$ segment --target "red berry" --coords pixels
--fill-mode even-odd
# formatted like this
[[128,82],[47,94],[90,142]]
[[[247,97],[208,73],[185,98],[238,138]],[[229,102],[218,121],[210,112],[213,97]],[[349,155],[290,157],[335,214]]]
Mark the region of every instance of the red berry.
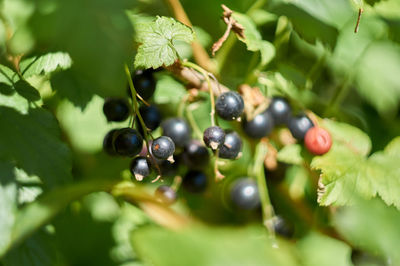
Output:
[[312,153],[316,155],[322,155],[328,152],[330,149],[332,145],[332,140],[329,132],[322,128],[315,126],[308,130],[305,136],[304,141],[306,148]]

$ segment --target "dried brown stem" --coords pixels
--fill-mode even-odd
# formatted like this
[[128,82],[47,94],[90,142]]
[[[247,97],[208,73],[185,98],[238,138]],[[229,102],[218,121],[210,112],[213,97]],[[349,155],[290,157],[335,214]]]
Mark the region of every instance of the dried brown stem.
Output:
[[354,32],[357,33],[358,33],[360,22],[363,11],[364,12],[363,8],[359,8],[358,16],[355,29]]

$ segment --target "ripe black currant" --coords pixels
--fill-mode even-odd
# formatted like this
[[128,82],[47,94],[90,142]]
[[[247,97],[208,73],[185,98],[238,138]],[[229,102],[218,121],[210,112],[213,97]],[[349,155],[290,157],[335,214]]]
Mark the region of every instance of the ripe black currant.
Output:
[[250,178],[244,177],[238,179],[233,183],[230,195],[233,203],[237,208],[244,210],[251,210],[259,207],[260,203],[260,199],[257,185],[256,181]]
[[109,131],[104,138],[103,143],[103,150],[108,154],[112,156],[117,155],[116,151],[114,149],[113,144],[114,132],[115,134],[118,130],[119,129],[114,129],[110,131]]
[[280,216],[276,216],[273,223],[274,229],[274,230],[277,234],[282,236],[286,238],[292,238],[294,234],[294,226],[287,220]]
[[[153,75],[153,71],[149,69],[150,70],[137,70],[133,76],[132,78],[133,84],[137,93],[145,100],[147,100],[152,97],[155,91],[156,86],[156,82]],[[128,91],[130,96],[132,97],[131,92],[129,87],[128,86]]]
[[105,100],[103,107],[103,111],[108,121],[114,121],[119,122],[123,121],[127,119],[130,113],[130,109],[129,104],[125,99],[115,98],[109,98]]
[[134,158],[131,162],[130,166],[130,170],[132,174],[136,179],[136,180],[141,181],[151,173],[150,163],[149,162],[146,157],[142,157],[141,156]]
[[113,143],[114,149],[116,153],[123,156],[127,156],[131,157],[136,155],[139,154],[142,149],[143,143],[143,139],[139,132],[131,128],[123,128],[114,133],[114,138]]
[[240,153],[242,148],[242,142],[240,136],[234,131],[226,131],[225,134],[225,138],[224,145],[221,146],[219,150],[219,156],[220,158],[229,159],[235,159],[239,157],[240,157]]
[[225,133],[223,129],[217,126],[213,126],[206,129],[203,134],[203,140],[207,147],[209,147],[214,150],[215,150],[222,146],[224,142],[225,138]]
[[248,136],[252,138],[261,138],[267,136],[272,130],[274,126],[273,118],[272,117],[269,111],[267,110],[255,116],[252,120],[248,121],[245,119],[242,124],[243,129]]
[[286,124],[289,120],[291,115],[291,110],[292,112],[290,105],[286,99],[282,97],[273,97],[271,102],[268,108],[268,110],[272,116],[275,124],[276,125]]
[[225,120],[234,120],[238,118],[242,115],[244,108],[244,102],[242,98],[237,92],[230,91],[222,94],[217,98],[215,107],[218,115]]
[[[149,106],[143,106],[139,108],[139,111],[147,128],[151,131],[155,130],[160,125],[161,121],[161,114],[157,107],[153,105]],[[138,131],[142,133],[143,131],[141,124],[139,120],[137,120],[137,127]]]
[[152,155],[158,159],[162,159],[163,160],[172,158],[173,154],[175,151],[175,145],[171,138],[170,138],[166,136],[161,136],[153,141],[151,147]]
[[184,176],[182,184],[185,189],[190,192],[195,193],[202,193],[200,192],[206,191],[205,190],[207,186],[207,177],[203,172],[194,170],[191,170]]
[[163,135],[170,137],[172,139],[176,146],[182,148],[190,141],[191,137],[191,130],[187,122],[184,120],[180,118],[170,118],[162,122],[161,126],[163,130]]
[[185,145],[182,157],[184,163],[188,168],[193,169],[199,170],[202,169],[208,165],[210,157],[208,149],[199,141],[197,140],[192,140],[186,145]]
[[177,198],[177,194],[176,194],[175,190],[170,187],[166,185],[162,185],[158,187],[155,192],[155,196],[159,199],[164,203],[168,205],[169,205],[175,202]]
[[288,127],[294,138],[298,139],[299,140],[303,140],[308,130],[314,126],[313,122],[304,114],[301,114],[291,118],[288,123]]

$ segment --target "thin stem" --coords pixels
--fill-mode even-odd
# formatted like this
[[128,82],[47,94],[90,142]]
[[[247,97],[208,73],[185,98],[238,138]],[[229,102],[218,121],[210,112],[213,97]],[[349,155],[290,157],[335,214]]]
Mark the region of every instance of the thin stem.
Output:
[[[161,171],[154,159],[151,155],[150,151],[149,142],[149,136],[147,128],[143,119],[139,111],[138,103],[136,98],[137,94],[136,90],[135,90],[130,72],[128,67],[125,63],[125,70],[128,80],[129,85],[131,92],[132,97],[133,107],[135,113],[138,118],[143,130],[144,134],[145,141],[148,153],[150,156],[150,158],[154,161],[159,174],[159,176],[155,179],[159,180],[158,179],[161,175]],[[133,127],[133,122],[132,125]]]
[[182,177],[180,176],[175,176],[175,177],[171,186],[170,187],[176,192],[178,191],[180,186],[182,182]]
[[197,124],[195,120],[192,112],[193,106],[194,105],[188,105],[186,109],[186,115],[189,123],[193,129],[195,134],[197,137],[197,138],[201,140],[203,137],[203,135]]
[[268,189],[265,176],[264,169],[264,162],[267,152],[268,148],[266,140],[262,139],[256,147],[255,156],[255,162],[252,171],[254,176],[256,176],[259,193],[262,207],[263,217],[263,223],[265,227],[266,227],[270,234],[271,239],[275,240],[275,234],[273,224],[274,211],[270,199]]
[[199,72],[203,75],[206,80],[209,90],[211,105],[211,110],[210,114],[211,120],[211,126],[215,126],[215,102],[213,89],[211,83],[209,76],[209,74],[206,70],[195,64],[187,61],[183,61],[185,62],[182,62],[182,65],[193,69]]

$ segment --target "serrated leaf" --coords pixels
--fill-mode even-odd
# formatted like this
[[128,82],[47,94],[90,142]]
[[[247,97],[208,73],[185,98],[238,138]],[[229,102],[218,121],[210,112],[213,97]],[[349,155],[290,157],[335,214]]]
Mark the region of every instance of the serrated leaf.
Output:
[[303,158],[301,155],[302,148],[300,144],[293,144],[291,145],[287,145],[280,149],[277,156],[278,161],[289,164],[292,164],[299,165],[303,163]]
[[137,40],[140,44],[135,59],[135,68],[153,68],[155,69],[162,66],[168,66],[174,63],[178,58],[178,54],[174,44],[177,41],[181,41],[189,43],[194,39],[194,31],[189,27],[180,22],[168,17],[157,17],[155,21],[148,23],[139,24],[137,27]]
[[329,152],[323,156],[314,157],[311,163],[311,168],[321,170],[320,181],[319,179],[318,201],[321,205],[326,206],[333,204],[336,205],[344,205],[352,203],[357,194],[366,198],[370,198],[376,195],[376,190],[372,181],[368,175],[368,165],[365,157],[354,152],[344,145],[334,144]]
[[[205,228],[194,228],[178,232],[170,231],[160,228],[149,227],[138,230],[135,230],[132,236],[132,242],[135,250],[138,254],[138,256],[150,265],[160,266],[169,265],[186,265],[199,266],[207,265],[211,266],[224,265],[236,266],[243,265],[261,266],[276,265],[298,265],[293,257],[289,255],[289,247],[284,243],[279,244],[280,248],[274,249],[265,234],[260,231],[253,228],[240,229],[220,228],[209,229]],[[179,253],[173,252],[180,249]]]
[[30,58],[23,60],[20,64],[20,69],[26,79],[27,78],[33,75],[37,75],[46,74],[50,73],[58,69],[66,69],[70,67],[72,63],[72,61],[68,53],[60,52],[50,53],[41,56]]
[[372,155],[369,160],[371,171],[374,175],[372,179],[376,188],[377,192],[387,205],[394,205],[400,210],[400,168],[398,164],[400,161],[400,137],[398,137],[388,144],[388,145],[383,152],[377,152]]
[[372,145],[369,136],[365,133],[359,129],[355,127],[348,124],[335,121],[328,119],[322,119],[319,125],[329,131],[334,143],[337,142],[348,147],[355,152],[361,155],[365,155],[369,154]]
[[233,16],[244,28],[244,32],[245,38],[238,38],[246,44],[248,50],[253,51],[259,51],[261,55],[261,60],[260,64],[263,66],[267,64],[274,58],[275,54],[275,48],[270,42],[263,40],[261,35],[258,30],[255,24],[251,19],[251,18],[246,15],[240,13],[234,12]]

